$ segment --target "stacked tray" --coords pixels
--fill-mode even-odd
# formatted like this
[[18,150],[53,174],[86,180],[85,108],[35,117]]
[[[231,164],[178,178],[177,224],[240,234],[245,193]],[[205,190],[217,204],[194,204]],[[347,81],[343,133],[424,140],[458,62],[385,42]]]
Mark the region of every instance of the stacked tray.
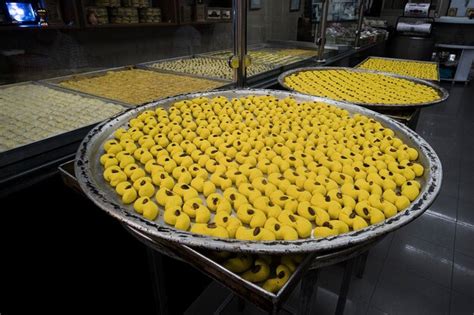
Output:
[[367,58],[353,68],[363,69],[395,74],[422,80],[435,81],[439,82],[440,78],[439,73],[439,63],[432,61],[425,61],[393,58],[375,57],[372,56]]
[[387,73],[391,73],[403,76],[432,81],[440,81],[439,68],[439,64],[435,62],[422,61],[405,59],[378,57],[370,56],[354,67],[354,68],[378,71]]
[[[281,86],[288,90],[307,94],[301,91],[297,91],[289,86],[285,81],[287,77],[301,73],[308,72],[315,72],[319,71],[324,72],[333,70],[346,72],[348,74],[354,73],[367,74],[371,74],[383,77],[395,78],[403,80],[405,82],[409,82],[433,89],[438,94],[438,98],[432,101],[415,103],[403,104],[366,103],[351,102],[354,104],[377,110],[398,109],[416,108],[430,106],[443,102],[448,98],[449,94],[445,89],[431,82],[419,79],[397,75],[395,74],[369,70],[340,67],[305,67],[287,71],[281,74],[278,79]],[[338,100],[341,101],[348,101],[346,100]]]

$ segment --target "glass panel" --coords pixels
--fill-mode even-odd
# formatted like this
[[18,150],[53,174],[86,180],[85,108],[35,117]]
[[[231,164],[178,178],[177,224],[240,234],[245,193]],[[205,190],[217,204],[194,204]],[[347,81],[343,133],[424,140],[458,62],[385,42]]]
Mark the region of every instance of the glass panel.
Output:
[[[229,66],[227,58],[217,58],[204,54],[232,49],[231,0],[0,0],[0,125],[0,153],[6,151],[53,137],[63,136],[68,143],[66,132],[77,132],[81,127],[90,126],[124,109],[169,96],[220,88],[232,83],[233,71]],[[256,72],[266,71],[273,68],[262,65]],[[80,131],[85,135],[86,129]]]

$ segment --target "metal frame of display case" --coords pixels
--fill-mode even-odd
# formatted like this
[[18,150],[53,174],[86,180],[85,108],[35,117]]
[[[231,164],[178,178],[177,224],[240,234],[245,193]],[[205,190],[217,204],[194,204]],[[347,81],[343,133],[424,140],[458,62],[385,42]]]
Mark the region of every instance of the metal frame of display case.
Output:
[[362,29],[363,20],[364,14],[364,10],[365,0],[359,0],[358,24],[356,32],[355,40],[355,44],[354,45],[355,49],[359,49],[360,47],[360,37]]

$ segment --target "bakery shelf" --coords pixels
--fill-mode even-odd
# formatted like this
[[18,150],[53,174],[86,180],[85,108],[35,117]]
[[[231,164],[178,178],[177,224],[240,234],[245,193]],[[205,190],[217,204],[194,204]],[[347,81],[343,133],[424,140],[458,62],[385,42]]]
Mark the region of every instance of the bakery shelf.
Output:
[[77,25],[54,25],[53,23],[53,25],[42,27],[35,25],[20,26],[16,25],[12,25],[0,26],[0,31],[36,31],[57,30],[73,30],[81,28]]
[[84,28],[87,29],[101,29],[120,28],[130,28],[151,27],[157,27],[166,26],[164,27],[172,26],[176,26],[179,24],[175,23],[160,22],[158,23],[139,23],[119,24],[102,24],[96,25],[86,24]]

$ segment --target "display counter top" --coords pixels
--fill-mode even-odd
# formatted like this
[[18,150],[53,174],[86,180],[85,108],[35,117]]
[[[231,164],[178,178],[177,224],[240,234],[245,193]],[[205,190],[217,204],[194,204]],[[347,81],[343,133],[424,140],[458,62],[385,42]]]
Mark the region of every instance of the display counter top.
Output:
[[455,17],[447,16],[443,16],[435,19],[435,23],[454,24],[469,24],[474,25],[474,19],[470,19],[466,17]]
[[[66,132],[56,132],[47,137],[48,146],[44,146],[44,139],[34,139],[27,145],[17,147],[0,152],[0,196],[19,190],[38,179],[55,173],[58,165],[73,156],[76,151],[80,141],[94,125],[89,125]],[[261,44],[249,46],[249,51],[254,54],[256,60],[260,59],[260,64],[266,66],[268,70],[248,78],[247,85],[253,88],[267,88],[277,83],[278,76],[285,71],[301,67],[320,65],[330,65],[343,59],[362,53],[378,43],[374,43],[358,49],[344,47],[330,48],[325,51],[323,63],[317,63],[317,51],[313,43],[305,43],[277,41],[272,41]],[[108,94],[104,98],[105,92],[99,95],[93,88],[84,94],[79,88],[73,88],[61,84],[61,77],[33,83],[37,85],[52,88],[72,97],[76,95],[89,99],[105,102],[115,102],[124,108],[139,104],[127,104],[126,97],[119,102]],[[185,76],[188,80],[207,81],[214,79],[203,75],[184,74],[179,71],[167,71],[155,69],[145,65],[139,65],[131,67],[162,75],[174,75],[178,77]],[[91,78],[91,73],[79,73],[73,76],[74,81],[90,83],[95,78]],[[108,76],[117,69],[105,69],[96,73],[104,76],[105,85],[109,84],[106,75]],[[224,88],[232,86],[229,82],[221,79],[215,87]],[[52,101],[45,98],[40,105],[44,107],[53,106]],[[106,87],[102,86],[108,93],[113,86]],[[112,113],[100,118],[99,120],[109,117]],[[269,63],[265,63],[265,59],[270,56]],[[31,150],[39,146],[42,150]],[[191,92],[187,89],[180,93]],[[8,103],[8,97],[4,97],[6,103]],[[184,87],[189,88],[186,84],[180,84]],[[163,98],[156,94],[156,99]],[[16,98],[21,102],[21,97]],[[4,85],[0,88],[8,87]],[[135,93],[135,89],[130,90]]]
[[[357,54],[363,53],[371,48],[377,46],[381,42],[376,42],[362,47],[358,49],[352,47],[342,46],[338,50],[332,49],[327,49],[325,52],[324,57],[322,62],[318,62],[314,59],[292,64],[284,69],[283,68],[281,72],[301,67],[314,66],[316,65],[321,66],[329,66],[334,64],[339,61]],[[251,87],[256,88],[267,88],[273,85],[278,84],[278,77],[271,76],[265,79],[255,80],[249,79],[247,84]]]

